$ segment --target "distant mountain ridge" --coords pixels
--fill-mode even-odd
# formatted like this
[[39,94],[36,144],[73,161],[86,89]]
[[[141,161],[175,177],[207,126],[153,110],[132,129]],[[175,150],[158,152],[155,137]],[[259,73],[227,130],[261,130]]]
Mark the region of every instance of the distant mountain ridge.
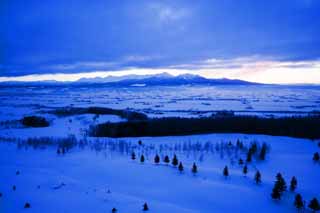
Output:
[[[161,74],[152,75],[138,76],[132,75],[127,78],[123,77],[120,78],[116,81],[110,81],[110,77],[104,78],[103,82],[100,78],[98,82],[109,85],[120,86],[133,86],[137,85],[141,86],[143,85],[147,86],[166,85],[185,85],[189,84],[206,85],[220,85],[225,84],[229,85],[233,84],[236,85],[259,84],[257,83],[251,82],[235,79],[229,79],[225,78],[219,79],[210,79],[203,77],[199,75],[187,74],[183,74],[176,76],[171,75],[167,73],[159,73]],[[85,79],[81,79],[74,83],[99,83],[94,81],[93,82],[91,78],[89,81],[85,81]],[[114,80],[115,78],[111,79]]]
[[67,85],[77,86],[82,85],[95,85],[118,86],[154,86],[169,85],[173,86],[177,85],[249,85],[260,84],[236,79],[229,79],[225,78],[217,79],[210,79],[203,77],[199,75],[189,74],[183,74],[175,76],[171,75],[168,73],[158,73],[160,74],[148,75],[137,75],[113,76],[90,78],[82,78],[77,81],[72,82],[46,81],[22,82],[4,82],[0,83],[0,85],[29,85],[33,86],[42,85],[54,86]]

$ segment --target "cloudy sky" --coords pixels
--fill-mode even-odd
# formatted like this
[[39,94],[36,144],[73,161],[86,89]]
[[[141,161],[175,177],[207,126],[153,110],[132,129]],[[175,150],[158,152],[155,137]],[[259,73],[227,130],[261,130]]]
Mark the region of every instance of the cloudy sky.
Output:
[[11,80],[76,80],[82,77],[89,77],[131,74],[148,74],[166,72],[176,75],[182,73],[191,73],[213,78],[223,77],[270,83],[320,83],[320,0],[199,0],[195,1],[165,0],[160,1],[150,0],[48,0],[44,1],[36,0],[2,0],[0,6],[0,81]]

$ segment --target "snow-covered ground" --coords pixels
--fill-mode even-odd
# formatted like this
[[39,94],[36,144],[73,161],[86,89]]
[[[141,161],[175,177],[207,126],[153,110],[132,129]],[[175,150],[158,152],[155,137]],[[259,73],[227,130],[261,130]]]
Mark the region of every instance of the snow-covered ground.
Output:
[[152,117],[167,116],[176,116],[193,117],[210,115],[213,111],[222,110],[233,110],[239,113],[263,115],[280,115],[303,114],[315,110],[320,111],[320,87],[316,86],[305,87],[283,86],[215,86],[184,86],[168,87],[164,86],[144,87],[105,87],[100,86],[82,87],[24,87],[0,87],[0,120],[12,119],[16,117],[20,119],[22,115],[39,112],[54,107],[60,107],[71,106],[80,107],[97,106],[108,107],[116,109],[124,109],[129,108],[143,112]]
[[[283,116],[295,114],[302,115],[320,109],[320,91],[318,87],[239,86],[215,87],[182,86],[177,88],[167,87],[138,87],[130,88],[90,87],[77,88],[67,87],[34,87],[0,88],[0,143],[0,172],[0,213],[23,212],[47,213],[74,212],[110,212],[114,206],[120,212],[141,212],[143,203],[147,202],[151,212],[205,212],[294,212],[293,200],[296,193],[286,192],[280,201],[273,201],[270,195],[277,173],[281,172],[289,185],[292,176],[296,176],[298,180],[297,193],[301,193],[306,202],[315,197],[320,198],[320,165],[312,161],[313,154],[320,151],[317,142],[304,139],[258,135],[232,134],[217,134],[165,137],[126,138],[120,139],[101,138],[99,139],[87,137],[86,132],[90,125],[105,122],[120,122],[126,120],[115,115],[100,115],[86,114],[61,117],[48,113],[52,108],[69,106],[80,107],[99,106],[120,109],[131,109],[146,113],[150,117],[177,116],[189,117],[210,116],[215,110],[233,110],[237,113],[267,116]],[[57,155],[57,144],[41,146],[35,149],[30,145],[26,146],[25,139],[37,137],[63,138],[73,136],[78,140],[85,140],[85,146],[76,146],[63,155]],[[242,174],[243,165],[238,164],[239,158],[245,159],[248,147],[254,140],[259,144],[266,143],[270,148],[265,161],[255,160],[248,165],[250,171],[246,177]],[[50,127],[38,128],[28,128],[21,125],[20,119],[28,115],[37,115],[45,117],[50,123]],[[177,168],[162,162],[165,154],[171,158],[175,154],[183,164],[184,172],[180,173]],[[262,183],[258,185],[252,180],[257,169],[262,173]],[[238,139],[244,142],[245,149],[241,151],[234,147]],[[157,153],[161,156],[161,164],[156,166],[152,160]],[[222,171],[227,164],[231,177],[223,178]],[[198,165],[199,172],[195,175],[191,173],[191,167],[194,162]],[[131,160],[131,151],[136,152],[137,160]],[[138,162],[142,153],[147,160],[143,163]],[[25,202],[32,204],[30,209],[23,209]],[[144,144],[138,145],[139,139]],[[15,171],[21,171],[18,176]],[[15,184],[16,190],[11,190]]]
[[[56,146],[50,146],[45,149],[22,148],[18,149],[16,143],[0,143],[1,156],[0,161],[0,191],[3,195],[0,199],[0,212],[92,212],[110,212],[113,207],[117,208],[119,212],[141,212],[143,203],[147,202],[151,212],[258,212],[294,212],[293,200],[294,192],[285,192],[281,201],[273,201],[270,195],[277,172],[281,172],[288,184],[292,176],[296,176],[298,180],[297,192],[302,194],[303,198],[307,201],[314,197],[320,197],[320,165],[313,163],[312,156],[315,151],[319,151],[316,142],[310,140],[258,135],[230,134],[211,134],[202,135],[167,137],[110,139],[100,139],[100,144],[128,144],[136,152],[137,160],[131,160],[130,151],[112,148],[93,149],[91,145],[84,148],[73,148],[63,156],[56,154]],[[245,158],[241,152],[236,153],[234,149],[228,150],[216,150],[217,146],[221,148],[231,141],[234,147],[238,138],[246,145],[256,140],[259,144],[266,142],[270,148],[265,161],[255,161],[249,164],[249,172],[246,178],[242,173],[242,166],[238,165],[236,156]],[[183,163],[185,171],[181,173],[171,165],[154,165],[153,158],[156,152],[162,157],[167,154],[171,158],[174,152]],[[256,170],[260,171],[262,175],[262,183],[258,185],[252,180]],[[221,172],[226,164],[229,168],[230,177],[224,178]],[[193,161],[198,165],[198,172],[195,176],[190,172]],[[197,144],[198,148],[180,148],[185,145]],[[146,161],[140,164],[139,160],[141,153],[146,157]],[[26,211],[23,207],[26,202],[31,203],[31,208]],[[211,144],[215,149],[205,148],[205,144]],[[137,140],[142,140],[143,145],[138,145]],[[17,191],[11,190],[14,184]],[[92,144],[99,143],[93,139]],[[20,174],[16,175],[17,170]]]

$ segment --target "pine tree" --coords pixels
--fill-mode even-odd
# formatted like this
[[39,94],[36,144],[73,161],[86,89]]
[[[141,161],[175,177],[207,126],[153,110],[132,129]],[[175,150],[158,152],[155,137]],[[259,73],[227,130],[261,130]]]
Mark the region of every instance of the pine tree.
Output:
[[197,167],[195,163],[193,163],[192,169],[192,173],[195,173],[193,174],[197,173]]
[[172,160],[172,164],[173,166],[177,166],[178,164],[178,160],[176,155],[175,154]]
[[245,176],[248,172],[248,168],[246,164],[243,168],[243,172]]
[[131,157],[132,160],[135,160],[136,159],[136,155],[135,152],[132,152]]
[[138,142],[139,145],[142,145],[142,141],[140,139]]
[[182,172],[184,168],[183,167],[182,162],[180,162],[178,168],[180,172]]
[[160,161],[160,158],[158,154],[157,154],[154,159],[154,161],[157,165]]
[[169,162],[170,164],[170,160],[168,156],[166,155],[164,159],[164,162],[168,164]]
[[240,158],[238,162],[239,165],[243,165],[244,163],[242,159]]
[[61,148],[57,148],[57,154],[60,155],[61,154],[60,149]]
[[148,203],[144,203],[143,207],[143,211],[148,211],[149,209],[148,205],[146,204]]
[[16,191],[16,187],[17,186],[13,185],[12,190],[15,191]]
[[313,198],[310,202],[308,206],[309,208],[315,212],[320,210],[320,205],[317,199],[315,198]]
[[261,160],[265,160],[265,158],[267,150],[267,145],[264,143],[262,146],[261,151],[260,149],[259,159]]
[[143,153],[140,158],[140,162],[143,163],[145,160]]
[[275,184],[271,194],[272,199],[279,200],[281,199],[281,194],[279,189],[277,185]]
[[230,176],[229,175],[228,167],[226,165],[223,170],[223,175],[226,177]]
[[115,213],[117,212],[117,209],[116,208],[112,208],[112,211],[110,212]]
[[252,152],[250,150],[252,149],[249,149],[248,154],[247,152],[247,157],[246,161],[249,162],[253,161],[252,160]]
[[31,208],[31,207],[30,203],[26,202],[24,206],[24,208]]
[[290,183],[290,191],[295,191],[295,190],[297,186],[297,180],[295,176],[293,176]]
[[316,162],[318,162],[320,159],[319,153],[317,151],[315,154],[314,152],[313,160]]
[[295,197],[294,206],[299,210],[303,208],[304,208],[304,202],[301,195],[299,194],[298,193]]
[[278,186],[280,193],[284,192],[284,190],[285,192],[287,188],[286,183],[284,179],[280,173],[278,173],[276,177],[276,179],[277,179],[275,184]]
[[257,184],[261,183],[261,174],[258,170],[255,175],[254,179]]

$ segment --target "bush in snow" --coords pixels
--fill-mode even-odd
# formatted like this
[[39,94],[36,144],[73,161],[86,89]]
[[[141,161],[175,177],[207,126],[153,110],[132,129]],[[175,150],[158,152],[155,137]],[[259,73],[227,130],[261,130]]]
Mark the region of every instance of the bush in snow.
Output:
[[15,191],[16,190],[16,186],[14,185],[13,184],[12,190]]
[[297,180],[295,176],[293,176],[290,183],[290,191],[295,191],[295,190],[297,186]]
[[308,207],[315,212],[320,210],[320,205],[317,199],[315,198],[313,198],[309,203]]
[[143,153],[140,158],[140,162],[143,163],[145,160]]
[[313,159],[316,163],[317,162],[320,160],[320,156],[318,152],[316,152],[315,154],[314,152]]
[[143,211],[148,211],[149,209],[148,205],[146,204],[148,203],[144,203],[143,207]]
[[157,165],[160,161],[160,158],[158,154],[157,153],[154,159],[154,161]]
[[178,164],[178,160],[176,155],[174,153],[174,156],[172,160],[172,164],[173,166],[177,166]]
[[254,177],[254,179],[257,184],[261,183],[261,173],[258,171],[257,171]]
[[117,209],[116,208],[112,208],[111,212],[114,213],[118,212],[117,211]]
[[0,193],[0,197],[2,197],[2,193]]
[[303,208],[304,208],[304,202],[301,195],[299,194],[298,193],[295,197],[294,206],[299,210]]
[[20,173],[19,169],[17,172],[16,170],[16,175],[19,175]]
[[228,167],[226,165],[223,170],[223,175],[226,177],[230,176],[229,175]]

